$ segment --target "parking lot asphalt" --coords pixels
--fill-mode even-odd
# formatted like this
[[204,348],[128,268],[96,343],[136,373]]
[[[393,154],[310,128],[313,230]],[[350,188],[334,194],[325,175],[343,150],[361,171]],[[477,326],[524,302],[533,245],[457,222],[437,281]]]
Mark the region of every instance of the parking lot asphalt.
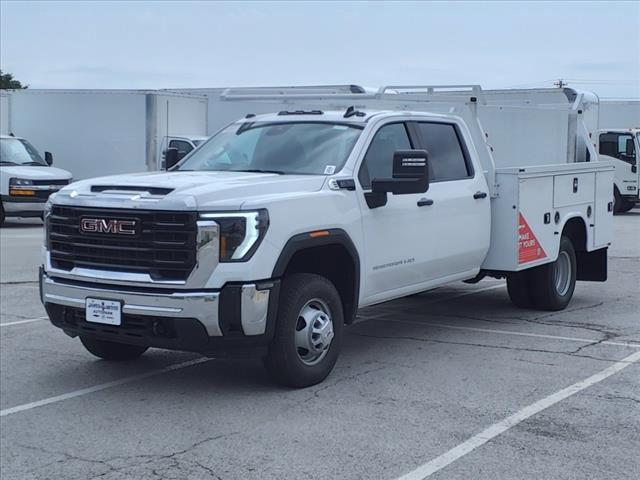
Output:
[[92,357],[80,344],[49,324],[38,298],[37,276],[42,232],[38,220],[12,222],[0,232],[0,474],[3,479],[404,479],[638,479],[640,472],[640,208],[614,218],[615,240],[609,252],[609,280],[605,283],[578,283],[572,304],[563,312],[522,311],[510,305],[504,282],[486,279],[475,285],[460,283],[360,311],[358,322],[347,329],[342,354],[333,373],[320,385],[298,391],[273,385],[258,361],[207,360],[192,354],[151,350],[136,362],[110,363]]

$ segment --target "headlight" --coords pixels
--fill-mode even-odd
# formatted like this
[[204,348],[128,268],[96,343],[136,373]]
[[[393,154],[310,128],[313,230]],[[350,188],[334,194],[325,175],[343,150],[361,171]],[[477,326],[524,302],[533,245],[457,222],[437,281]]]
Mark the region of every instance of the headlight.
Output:
[[29,196],[36,196],[36,192],[31,188],[33,184],[32,180],[26,179],[14,178],[10,178],[9,183],[9,196],[18,196],[22,197]]
[[47,250],[50,250],[50,247],[48,239],[48,229],[49,217],[52,211],[53,205],[52,200],[51,202],[51,195],[44,206],[43,213],[43,243]]
[[258,247],[268,227],[269,221],[267,210],[261,209],[262,210],[243,212],[234,212],[206,213],[200,214],[200,218],[205,219],[213,220],[219,225],[220,237],[220,249],[219,258],[220,262],[228,262],[248,260],[253,254]]
[[14,178],[10,178],[9,185],[14,186],[29,186],[33,185],[33,181],[29,179]]

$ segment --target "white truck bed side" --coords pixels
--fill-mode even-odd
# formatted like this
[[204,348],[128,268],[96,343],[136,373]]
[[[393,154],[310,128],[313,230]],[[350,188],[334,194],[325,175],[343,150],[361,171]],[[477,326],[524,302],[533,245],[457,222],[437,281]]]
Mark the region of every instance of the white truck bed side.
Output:
[[581,218],[587,227],[586,236],[586,250],[591,251],[608,246],[611,240],[613,167],[609,162],[590,162],[583,163],[516,168],[497,169],[498,196],[492,200],[492,222],[490,250],[482,266],[484,270],[518,271],[555,260],[559,249],[560,234],[567,221],[572,218]]

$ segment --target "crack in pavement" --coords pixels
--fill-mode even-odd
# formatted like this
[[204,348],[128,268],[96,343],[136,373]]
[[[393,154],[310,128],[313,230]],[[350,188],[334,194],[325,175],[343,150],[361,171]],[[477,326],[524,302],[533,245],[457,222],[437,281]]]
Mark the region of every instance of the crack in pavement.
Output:
[[352,335],[371,338],[415,341],[429,343],[447,344],[469,346],[483,348],[497,349],[517,351],[522,351],[536,353],[553,354],[557,354],[589,359],[611,363],[617,363],[620,361],[588,355],[579,355],[572,351],[562,351],[542,349],[538,349],[519,347],[512,347],[496,345],[491,345],[478,343],[460,342],[449,341],[409,336],[390,336],[365,334],[350,332]]
[[[59,463],[71,460],[94,464],[107,468],[107,470],[91,477],[91,480],[99,479],[111,474],[124,473],[128,469],[149,465],[154,462],[160,462],[169,460],[174,463],[164,467],[155,467],[152,471],[153,474],[163,479],[162,475],[158,474],[157,470],[168,470],[174,468],[180,468],[182,459],[175,458],[186,454],[199,447],[207,443],[241,433],[239,432],[232,432],[206,438],[193,443],[189,447],[166,454],[144,454],[125,456],[113,456],[102,460],[94,458],[82,457],[76,454],[72,454],[62,451],[49,450],[45,448],[17,443],[16,446],[26,449],[34,450],[45,454],[62,456],[65,458],[37,467],[40,469],[53,463]],[[211,468],[200,464],[197,460],[190,463],[195,464],[212,474],[217,479],[221,478],[213,472]],[[115,466],[111,464],[119,460],[126,462],[132,460],[134,461],[121,466]]]
[[312,393],[312,395],[302,400],[305,402],[319,397],[320,393],[346,380],[352,380],[364,375],[374,372],[383,370],[389,368],[386,366],[382,366],[380,367],[372,368],[359,372],[343,376],[337,379],[333,382],[328,384],[324,384],[319,388],[315,389]]
[[607,394],[603,395],[596,395],[597,398],[599,398],[607,400],[615,400],[630,401],[636,403],[640,405],[640,399],[635,398],[633,397],[623,396],[611,394]]

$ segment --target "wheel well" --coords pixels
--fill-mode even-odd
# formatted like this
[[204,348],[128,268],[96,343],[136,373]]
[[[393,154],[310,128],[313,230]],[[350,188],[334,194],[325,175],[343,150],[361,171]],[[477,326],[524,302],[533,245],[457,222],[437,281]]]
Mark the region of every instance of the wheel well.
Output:
[[305,248],[296,252],[288,263],[284,275],[296,273],[312,273],[324,276],[334,284],[342,300],[345,323],[349,324],[354,320],[357,307],[358,295],[357,266],[353,258],[346,248],[340,244],[329,244],[325,245]]
[[576,251],[585,251],[587,246],[586,226],[582,218],[578,217],[575,217],[568,220],[563,228],[562,235],[567,236],[571,241]]

